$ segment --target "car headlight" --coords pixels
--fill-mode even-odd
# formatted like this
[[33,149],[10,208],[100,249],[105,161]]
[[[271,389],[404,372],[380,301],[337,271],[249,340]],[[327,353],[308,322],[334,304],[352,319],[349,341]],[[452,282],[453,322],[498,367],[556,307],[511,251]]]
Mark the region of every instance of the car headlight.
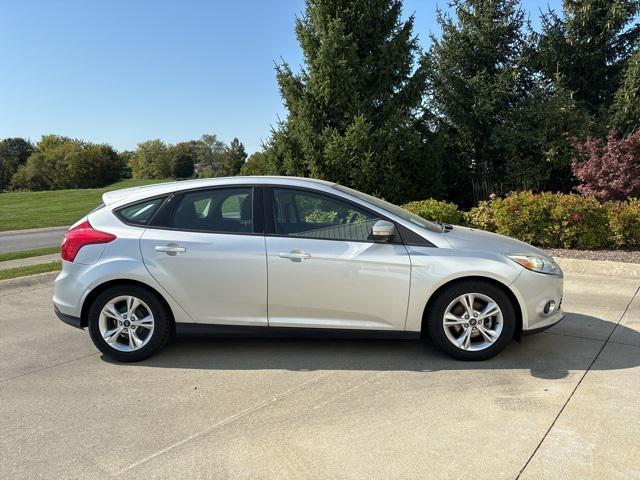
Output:
[[556,262],[540,256],[531,254],[507,254],[507,257],[524,267],[530,270],[541,273],[559,275],[561,272],[560,268]]

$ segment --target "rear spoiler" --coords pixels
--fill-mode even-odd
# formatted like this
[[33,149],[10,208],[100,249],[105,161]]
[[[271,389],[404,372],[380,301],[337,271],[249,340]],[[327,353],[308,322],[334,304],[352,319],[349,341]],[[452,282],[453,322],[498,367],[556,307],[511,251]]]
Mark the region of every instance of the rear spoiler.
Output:
[[139,190],[140,187],[133,187],[129,188],[121,189],[105,192],[102,196],[102,200],[105,205],[109,205],[119,201],[123,200],[132,194]]

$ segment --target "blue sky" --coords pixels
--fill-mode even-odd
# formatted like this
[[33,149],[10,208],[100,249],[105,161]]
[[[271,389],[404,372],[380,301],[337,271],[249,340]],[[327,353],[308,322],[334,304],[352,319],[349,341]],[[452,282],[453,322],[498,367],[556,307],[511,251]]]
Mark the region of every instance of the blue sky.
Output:
[[[237,136],[251,153],[259,149],[278,117],[286,116],[274,78],[274,62],[283,58],[295,67],[301,63],[301,53],[293,32],[293,20],[304,8],[304,0],[245,1],[73,0],[60,1],[0,0],[0,60],[0,138],[19,136],[37,140],[43,134],[52,133],[112,144],[117,149],[131,149],[141,141],[156,138],[172,143],[199,137],[202,133],[213,133],[226,142]],[[436,1],[405,0],[405,14],[416,13],[416,32],[426,47],[429,32],[438,32],[435,16]],[[559,8],[560,0],[525,0],[523,4],[535,25],[540,8]],[[446,8],[446,0],[436,4]]]

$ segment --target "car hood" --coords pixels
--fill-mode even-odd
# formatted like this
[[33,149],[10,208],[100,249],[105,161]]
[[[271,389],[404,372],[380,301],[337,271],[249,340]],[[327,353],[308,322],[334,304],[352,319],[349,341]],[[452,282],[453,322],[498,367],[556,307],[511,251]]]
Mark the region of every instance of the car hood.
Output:
[[472,228],[455,226],[443,235],[454,249],[458,249],[491,252],[503,254],[506,253],[533,253],[551,259],[552,257],[545,252],[527,243],[505,236],[485,231]]

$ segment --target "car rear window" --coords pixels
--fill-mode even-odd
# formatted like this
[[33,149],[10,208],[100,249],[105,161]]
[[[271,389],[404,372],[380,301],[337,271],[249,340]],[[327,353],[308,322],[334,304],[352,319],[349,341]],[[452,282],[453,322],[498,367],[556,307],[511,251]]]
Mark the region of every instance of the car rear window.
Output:
[[149,200],[146,200],[135,204],[124,207],[116,211],[117,216],[126,223],[130,224],[143,226],[148,224],[151,219],[160,206],[164,201],[166,197],[160,197]]

